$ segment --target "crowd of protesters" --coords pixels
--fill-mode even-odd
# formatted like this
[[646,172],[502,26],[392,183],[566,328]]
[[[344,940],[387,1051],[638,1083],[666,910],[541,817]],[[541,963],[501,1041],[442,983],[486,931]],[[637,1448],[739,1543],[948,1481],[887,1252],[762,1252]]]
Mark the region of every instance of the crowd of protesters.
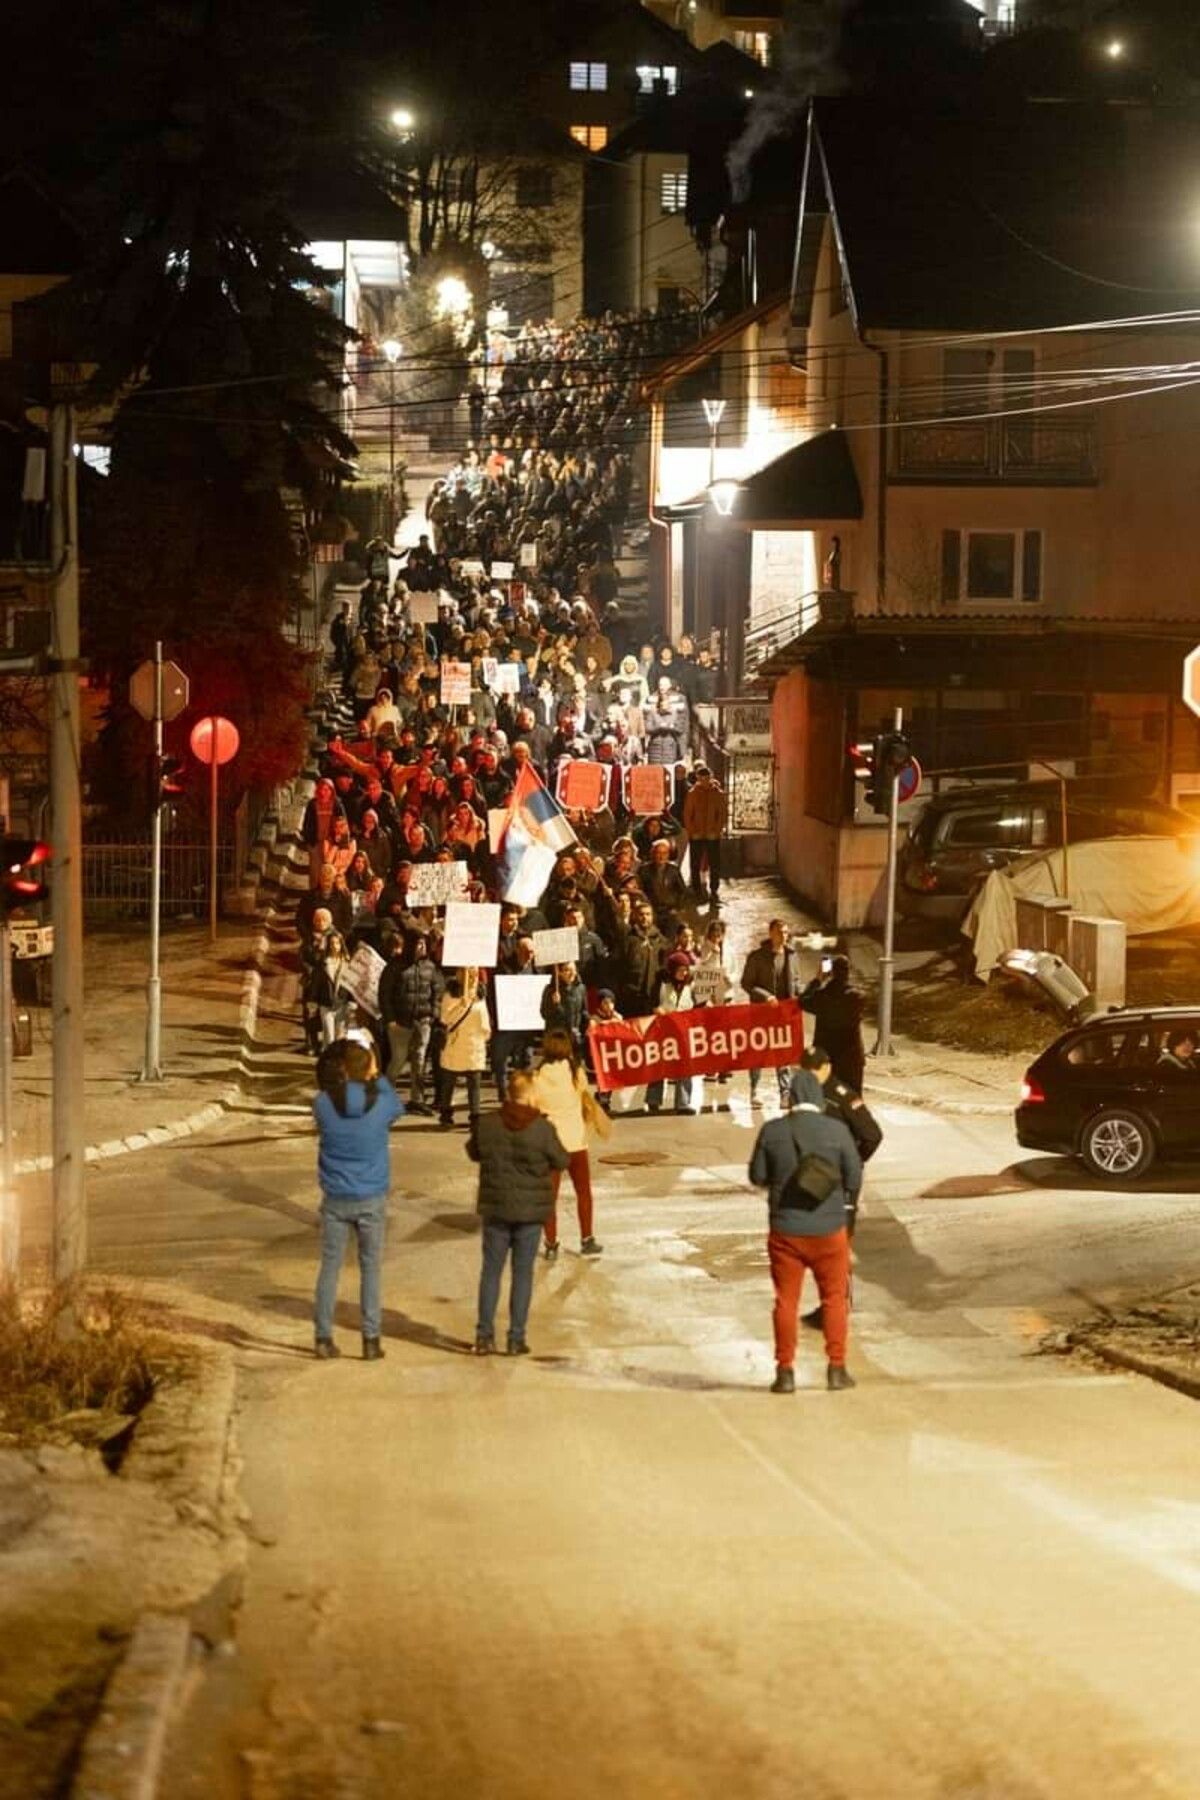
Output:
[[[587,1140],[612,1130],[608,1110],[664,1110],[664,1083],[594,1098],[588,1076],[588,1024],[732,1002],[801,999],[820,1016],[839,1080],[861,1087],[861,1004],[843,960],[802,989],[796,955],[779,920],[736,975],[728,960],[720,902],[727,796],[695,748],[718,682],[715,645],[640,634],[621,612],[616,560],[630,497],[629,437],[642,348],[620,320],[522,328],[493,395],[471,395],[472,440],[428,501],[429,528],[396,571],[390,545],[373,541],[358,602],[345,602],[330,628],[331,661],[347,726],[329,738],[302,825],[311,881],[297,914],[310,1047],[333,1074],[318,1105],[329,1219],[317,1306],[318,1355],[335,1355],[330,1326],[336,1271],[348,1233],[357,1232],[363,1272],[364,1355],[380,1356],[378,1274],[382,1226],[380,1143],[391,1120],[406,1110],[452,1128],[462,1083],[485,1224],[476,1349],[490,1350],[502,1268],[513,1258],[509,1352],[521,1354],[537,1244],[556,1257],[558,1183],[571,1174],[583,1256],[598,1256]],[[802,1267],[814,1269],[824,1310],[832,1385],[844,1385],[846,1260],[842,1219],[858,1195],[852,1149],[815,1233],[787,1183],[800,1149],[783,1137],[757,1151],[751,1178],[771,1189],[778,1381],[787,1392]],[[427,864],[462,864],[452,884],[462,900],[500,903],[495,967],[448,967],[443,955],[447,919],[419,872]],[[516,903],[502,845],[503,829],[529,795],[546,796],[562,847],[537,892]],[[345,975],[362,942],[383,959],[374,1010],[356,1008]],[[496,976],[538,977],[537,1021],[501,1016]],[[535,932],[572,930],[578,954],[548,971],[537,967]],[[778,1070],[780,1110],[814,1108],[817,1081]],[[675,1081],[672,1110],[688,1114],[703,1106],[702,1081]],[[369,1144],[361,1169],[349,1168],[345,1145],[358,1134]],[[483,1114],[484,1086],[493,1086],[502,1111]],[[751,1106],[759,1105],[759,1071],[751,1072]],[[837,1246],[809,1245],[828,1229]]]

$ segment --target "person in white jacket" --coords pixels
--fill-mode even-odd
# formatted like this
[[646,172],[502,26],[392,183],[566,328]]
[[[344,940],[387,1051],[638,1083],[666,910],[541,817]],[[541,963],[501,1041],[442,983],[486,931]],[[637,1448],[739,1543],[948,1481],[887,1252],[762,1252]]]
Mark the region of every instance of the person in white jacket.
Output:
[[373,739],[390,729],[392,736],[398,736],[403,724],[402,716],[394,701],[391,689],[382,686],[378,692],[372,705],[363,722],[363,735]]
[[[603,1251],[593,1234],[593,1198],[587,1142],[587,1113],[592,1103],[586,1072],[578,1059],[569,1032],[558,1027],[547,1031],[542,1041],[541,1060],[534,1076],[533,1103],[548,1117],[568,1155],[568,1167],[575,1192],[583,1256],[597,1256]],[[544,1225],[545,1242],[544,1255],[552,1262],[558,1255],[557,1200],[562,1171],[556,1170],[552,1176],[554,1203]]]
[[465,969],[451,976],[441,1002],[439,1021],[443,1031],[438,1082],[439,1123],[446,1129],[453,1126],[453,1100],[458,1075],[466,1076],[469,1121],[474,1123],[480,1111],[482,1073],[486,1069],[491,1028],[486,1003],[479,990],[478,975],[476,969]]
[[[668,956],[660,989],[657,1011],[663,1013],[691,1010],[696,1004],[691,984],[692,962],[686,952],[678,951]],[[674,1113],[690,1114],[699,1089],[698,1110],[702,1109],[702,1078],[688,1076],[674,1081]],[[661,1111],[666,1082],[660,1080],[647,1087],[647,1112],[655,1114]]]

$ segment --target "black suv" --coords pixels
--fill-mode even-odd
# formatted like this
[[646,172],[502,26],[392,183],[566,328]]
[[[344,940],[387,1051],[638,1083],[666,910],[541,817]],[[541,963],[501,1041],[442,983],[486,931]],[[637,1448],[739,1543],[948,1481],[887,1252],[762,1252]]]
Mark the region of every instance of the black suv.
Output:
[[[902,914],[957,923],[965,914],[976,889],[992,870],[1004,867],[1016,859],[1059,846],[1062,840],[1061,793],[1057,782],[1036,782],[1014,785],[952,789],[930,800],[912,823],[900,851],[897,880],[897,904]],[[1200,830],[1200,819],[1157,801],[1101,794],[1081,782],[1067,786],[1067,829],[1069,843],[1128,835],[1189,836]]]
[[1106,1179],[1130,1179],[1144,1174],[1156,1159],[1179,1161],[1200,1156],[1200,1006],[1146,1011],[1127,1010],[1100,1015],[1062,1035],[1028,1070],[1015,1116],[1017,1140],[1022,1147],[1077,1156],[1093,1174]]

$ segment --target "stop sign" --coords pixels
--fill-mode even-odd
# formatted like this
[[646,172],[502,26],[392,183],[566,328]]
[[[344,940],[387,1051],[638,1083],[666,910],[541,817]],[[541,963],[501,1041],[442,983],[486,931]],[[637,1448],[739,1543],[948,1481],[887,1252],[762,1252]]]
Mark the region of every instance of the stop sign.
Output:
[[[189,696],[189,684],[187,676],[174,661],[164,660],[162,664],[162,719],[170,723],[187,708]],[[153,721],[155,714],[155,662],[148,659],[140,664],[130,678],[129,693],[131,706],[146,720]]]
[[1200,646],[1196,646],[1184,659],[1183,670],[1182,697],[1185,703],[1194,714],[1200,715]]
[[192,730],[189,741],[193,753],[202,763],[209,764],[215,760],[218,765],[226,764],[236,755],[240,742],[239,732],[233,722],[221,716],[208,716],[199,720]]

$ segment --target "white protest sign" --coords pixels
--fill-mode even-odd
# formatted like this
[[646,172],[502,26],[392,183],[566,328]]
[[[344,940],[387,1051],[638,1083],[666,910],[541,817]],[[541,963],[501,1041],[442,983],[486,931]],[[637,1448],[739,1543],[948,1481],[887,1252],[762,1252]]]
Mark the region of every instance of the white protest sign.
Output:
[[537,567],[538,561],[538,547],[536,542],[527,542],[520,545],[520,563],[523,568],[533,569]]
[[518,662],[495,662],[494,666],[494,679],[488,682],[495,692],[500,693],[519,694],[521,685],[522,665]]
[[565,963],[577,963],[579,956],[579,932],[577,927],[535,931],[532,936],[535,964],[542,968]]
[[541,1012],[542,994],[553,977],[547,974],[499,975],[495,977],[497,1023],[500,1030],[541,1032],[546,1028]]
[[442,661],[440,665],[440,704],[453,706],[470,704],[471,684],[471,663]]
[[730,988],[729,979],[720,965],[715,963],[694,966],[690,979],[694,999],[697,1005],[725,1005]]
[[496,673],[498,666],[498,660],[493,657],[484,657],[481,662],[483,682],[485,686],[495,690],[496,686]]
[[509,809],[505,807],[488,809],[488,833],[490,850],[494,854],[498,851],[503,833],[509,817]]
[[439,906],[461,898],[465,892],[470,877],[466,862],[457,860],[450,863],[417,864],[413,869],[407,893],[410,903],[419,906]]
[[356,949],[350,960],[342,968],[338,983],[339,987],[351,996],[355,1003],[374,1016],[379,1017],[378,990],[380,977],[386,962],[370,945],[362,942]]
[[438,600],[436,594],[424,592],[414,592],[409,595],[408,606],[410,620],[416,624],[432,624],[438,621]]
[[450,968],[494,968],[497,959],[500,913],[499,904],[477,904],[449,902],[446,909],[446,922],[442,956],[442,966]]
[[511,560],[500,561],[495,559],[491,565],[490,578],[494,580],[505,581],[513,579],[514,566]]
[[462,561],[460,566],[462,575],[469,577],[482,577],[486,574],[482,560],[475,558],[469,558]]

